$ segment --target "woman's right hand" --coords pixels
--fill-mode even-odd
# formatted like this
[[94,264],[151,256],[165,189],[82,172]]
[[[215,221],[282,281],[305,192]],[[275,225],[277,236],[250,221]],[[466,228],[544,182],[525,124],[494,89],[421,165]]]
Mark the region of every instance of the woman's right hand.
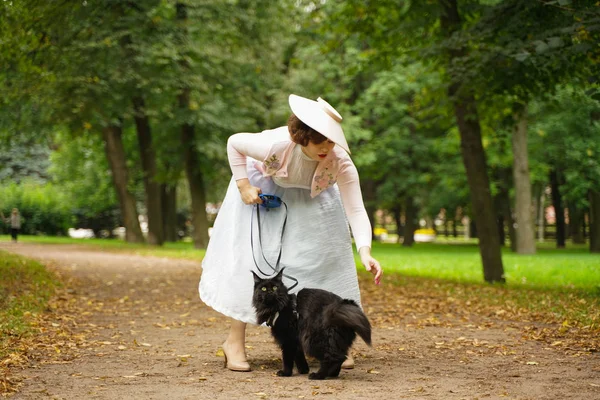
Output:
[[262,204],[262,200],[257,196],[262,193],[261,189],[257,187],[251,185],[248,179],[244,178],[236,181],[238,189],[239,189],[241,197],[243,202],[248,205],[257,204]]

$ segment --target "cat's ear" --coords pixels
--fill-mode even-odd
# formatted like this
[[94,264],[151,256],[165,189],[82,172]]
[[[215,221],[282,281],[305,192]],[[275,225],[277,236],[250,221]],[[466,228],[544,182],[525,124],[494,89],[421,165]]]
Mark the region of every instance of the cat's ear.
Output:
[[285,268],[282,268],[279,272],[274,278],[275,279],[280,280],[278,281],[282,281],[283,272]]
[[255,272],[251,270],[252,273],[254,277],[254,283],[256,284],[261,282],[262,280]]

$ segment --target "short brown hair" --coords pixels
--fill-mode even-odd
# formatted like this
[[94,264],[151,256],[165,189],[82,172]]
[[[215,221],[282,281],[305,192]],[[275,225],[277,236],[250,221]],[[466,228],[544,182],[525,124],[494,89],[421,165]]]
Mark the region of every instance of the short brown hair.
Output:
[[319,144],[328,139],[325,136],[313,129],[300,120],[295,114],[291,114],[288,120],[287,124],[291,137],[294,142],[303,146],[307,146],[310,141],[315,144]]

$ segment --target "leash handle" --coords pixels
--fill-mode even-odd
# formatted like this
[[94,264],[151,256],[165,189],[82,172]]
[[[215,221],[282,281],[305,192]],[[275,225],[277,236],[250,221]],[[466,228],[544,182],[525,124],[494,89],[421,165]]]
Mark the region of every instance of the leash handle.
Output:
[[[283,204],[285,208],[285,216],[282,228],[279,248],[279,252],[275,266],[271,265],[264,254],[262,243],[262,236],[260,218],[260,208],[257,204],[253,207],[256,209],[258,233],[258,239],[262,257],[264,261],[272,270],[275,274],[279,272],[280,261],[282,253],[283,242],[283,238],[287,222],[287,214],[288,208],[286,203],[282,201],[281,204]],[[256,260],[254,252],[254,243],[253,234],[254,230],[253,228],[254,212],[252,212],[251,223],[251,244],[253,260],[258,271],[264,276],[270,276],[271,274],[266,273],[261,270]],[[287,289],[290,290],[298,286],[298,279],[284,273],[283,277],[290,279],[294,282],[292,286]]]

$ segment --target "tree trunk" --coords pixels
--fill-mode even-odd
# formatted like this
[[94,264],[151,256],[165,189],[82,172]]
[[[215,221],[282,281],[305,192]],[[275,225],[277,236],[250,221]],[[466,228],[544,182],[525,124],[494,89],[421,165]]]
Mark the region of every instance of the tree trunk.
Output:
[[416,208],[414,205],[413,197],[407,195],[405,205],[405,218],[404,235],[403,246],[407,247],[411,247],[414,243],[414,233],[416,229]]
[[163,232],[164,240],[168,242],[176,242],[178,239],[177,210],[177,203],[176,199],[177,189],[177,185],[171,185],[163,184],[161,186],[163,227]]
[[543,242],[545,238],[544,231],[545,233],[545,199],[544,186],[541,186],[541,190],[538,191],[538,195],[536,196],[537,200],[537,208],[538,230],[538,241]]
[[453,220],[453,237],[456,239],[458,236],[458,232],[457,227],[459,220],[458,222],[456,215],[455,218]]
[[401,211],[401,208],[398,204],[391,209],[396,225],[397,243],[400,243],[401,234],[402,230]]
[[[511,250],[516,252],[516,235],[510,201],[510,195],[509,191],[510,179],[509,179],[511,172],[508,168],[497,168],[497,179],[499,180],[498,189],[495,203],[508,229]],[[503,229],[498,232],[504,232]],[[502,240],[499,243],[504,244]]]
[[[190,190],[191,204],[192,225],[193,229],[192,236],[195,248],[206,248],[209,240],[208,231],[209,225],[206,213],[206,205],[204,179],[201,169],[200,160],[195,141],[195,126],[186,122],[181,127],[181,140],[184,151],[184,158],[185,170]],[[186,4],[179,2],[176,5],[176,17],[182,27],[182,37],[187,36],[186,26],[187,18],[187,9]],[[179,107],[184,113],[189,112],[190,98],[191,89],[187,86],[183,86],[178,97]],[[190,68],[183,56],[181,63],[184,71]]]
[[162,197],[160,184],[155,180],[157,167],[156,166],[156,155],[153,147],[151,130],[149,120],[145,112],[145,105],[143,97],[135,96],[133,100],[135,114],[134,116],[141,159],[146,202],[148,229],[147,242],[152,245],[162,245],[164,240],[163,232]]
[[478,238],[477,226],[476,223],[474,219],[470,219],[470,225],[469,230],[471,239],[472,238]]
[[471,220],[469,216],[464,216],[461,221],[461,222],[463,226],[463,238],[468,241],[471,237],[470,228],[471,230]]
[[[516,248],[517,238],[516,232],[515,225],[509,203],[509,198],[505,199],[504,208],[501,213],[505,216],[505,221],[508,228],[509,237],[511,250],[516,252]],[[508,192],[507,195],[508,197]]]
[[500,245],[503,247],[505,244],[505,238],[506,234],[504,224],[504,216],[500,213],[497,217],[497,223]]
[[[194,138],[195,132],[194,126],[189,124],[182,125],[182,142],[184,150],[184,156],[185,170],[190,190],[191,206],[192,237],[195,248],[206,248],[209,240],[208,231],[209,225],[206,213],[206,206],[205,191],[203,175],[200,169],[198,152],[196,151]],[[180,105],[187,102],[185,94],[180,95]]]
[[585,242],[584,234],[583,229],[583,223],[584,213],[574,204],[569,204],[568,208],[569,212],[569,230],[571,238],[573,243],[578,244],[584,244]]
[[516,247],[517,254],[533,254],[536,252],[535,243],[535,233],[531,207],[532,202],[530,175],[528,162],[527,131],[527,106],[515,106],[515,111],[513,115],[515,123],[512,134],[513,162],[513,173],[515,189]]
[[600,253],[600,191],[590,190],[589,195],[590,210],[589,214],[590,218],[589,224],[590,236],[590,252],[595,253]]
[[483,264],[484,278],[486,282],[505,282],[501,253],[500,241],[498,235],[496,216],[494,209],[487,172],[487,165],[482,143],[479,123],[472,118],[475,106],[473,98],[467,102],[458,101],[454,106],[461,135],[461,148],[469,185],[471,201],[473,206],[473,217],[475,224],[470,236],[479,238],[479,248]]
[[555,212],[556,230],[556,242],[557,248],[565,248],[565,224],[564,211],[562,203],[562,200],[559,188],[559,180],[557,171],[553,168],[550,172],[551,192],[552,201]]
[[[479,247],[483,265],[484,279],[488,282],[505,282],[501,250],[491,192],[487,171],[487,164],[481,138],[481,129],[477,113],[475,99],[471,92],[464,93],[460,91],[460,83],[453,82],[448,90],[453,106],[461,138],[461,150],[469,184],[471,200],[479,239]],[[454,32],[460,29],[461,23],[456,0],[440,0],[442,11],[440,18],[441,26],[447,38],[451,38]],[[452,49],[450,53],[449,67],[455,59],[465,54],[465,49]]]
[[128,188],[128,171],[126,161],[125,153],[122,141],[122,131],[121,127],[112,125],[105,128],[102,131],[106,156],[110,167],[113,181],[119,201],[124,226],[126,230],[126,241],[132,243],[143,243],[144,239],[139,222],[135,198]]

